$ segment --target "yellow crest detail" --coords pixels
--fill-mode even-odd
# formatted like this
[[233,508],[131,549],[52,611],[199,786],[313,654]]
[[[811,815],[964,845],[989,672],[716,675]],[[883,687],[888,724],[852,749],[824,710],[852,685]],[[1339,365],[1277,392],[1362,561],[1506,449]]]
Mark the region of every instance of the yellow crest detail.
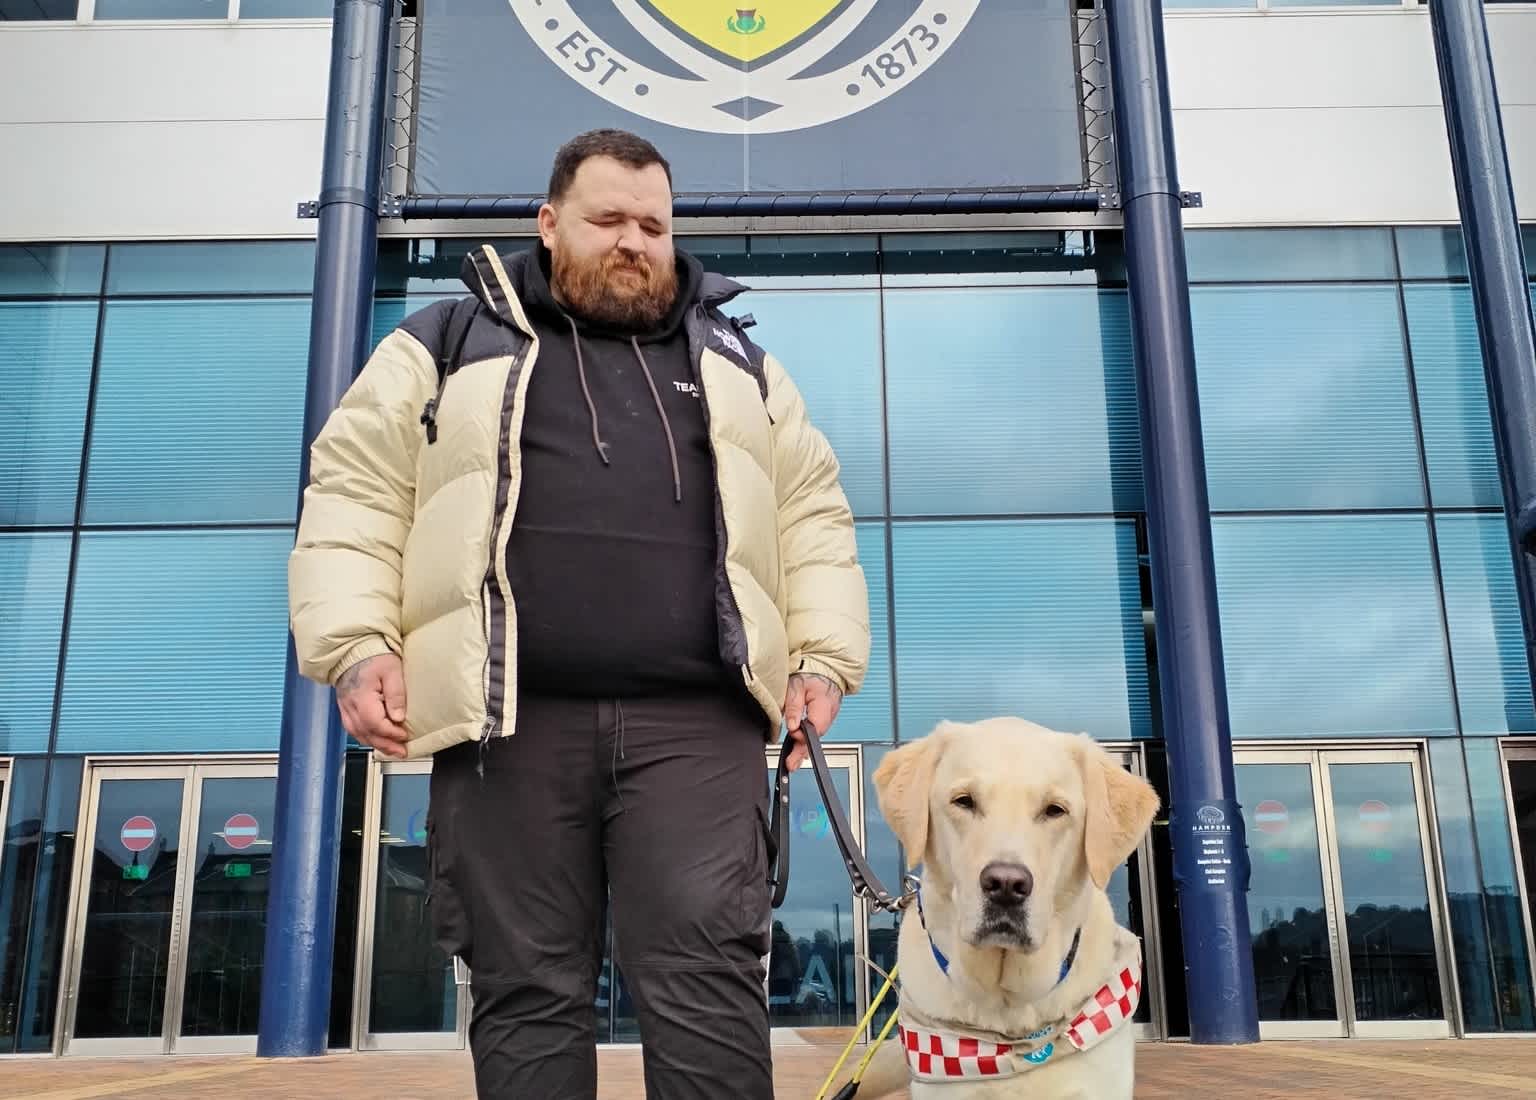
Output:
[[677,31],[721,55],[749,63],[770,55],[805,37],[840,6],[838,0],[764,0],[755,4],[748,0],[652,0],[651,6]]

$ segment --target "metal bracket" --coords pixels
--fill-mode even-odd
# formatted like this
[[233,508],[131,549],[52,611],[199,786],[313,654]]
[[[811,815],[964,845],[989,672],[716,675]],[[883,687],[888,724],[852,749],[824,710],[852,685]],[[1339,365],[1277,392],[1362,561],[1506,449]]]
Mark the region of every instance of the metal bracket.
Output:
[[404,196],[386,194],[380,198],[379,217],[386,219],[398,219],[402,217],[403,211]]
[[314,219],[318,217],[319,211],[319,204],[318,200],[307,200],[298,202],[296,216],[300,219]]
[[1119,210],[1121,207],[1121,196],[1118,190],[1105,190],[1100,193],[1099,209],[1103,210]]
[[1179,196],[1181,206],[1185,208],[1194,208],[1203,207],[1203,196],[1202,192],[1196,191],[1180,191]]

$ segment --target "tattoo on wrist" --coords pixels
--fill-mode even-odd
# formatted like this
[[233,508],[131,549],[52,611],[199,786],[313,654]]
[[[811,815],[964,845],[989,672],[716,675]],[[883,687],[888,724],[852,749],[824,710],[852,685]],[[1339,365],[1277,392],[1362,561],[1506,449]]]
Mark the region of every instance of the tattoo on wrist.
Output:
[[338,694],[346,694],[356,689],[360,679],[362,666],[367,661],[360,661],[348,668],[337,681],[336,690]]
[[803,672],[796,672],[794,676],[802,678],[813,678],[825,684],[833,694],[840,698],[844,695],[841,687],[833,680],[829,677],[823,674],[812,672]]

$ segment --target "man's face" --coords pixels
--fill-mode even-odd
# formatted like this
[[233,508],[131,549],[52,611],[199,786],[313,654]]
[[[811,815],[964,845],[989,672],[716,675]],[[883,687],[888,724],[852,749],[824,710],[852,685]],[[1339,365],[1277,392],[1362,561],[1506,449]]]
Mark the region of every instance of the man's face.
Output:
[[671,213],[672,197],[665,170],[658,164],[636,170],[608,156],[590,157],[580,165],[566,194],[554,205],[546,203],[539,212],[540,235],[552,255],[552,290],[568,309],[588,319],[640,329],[656,324],[672,306],[677,287]]

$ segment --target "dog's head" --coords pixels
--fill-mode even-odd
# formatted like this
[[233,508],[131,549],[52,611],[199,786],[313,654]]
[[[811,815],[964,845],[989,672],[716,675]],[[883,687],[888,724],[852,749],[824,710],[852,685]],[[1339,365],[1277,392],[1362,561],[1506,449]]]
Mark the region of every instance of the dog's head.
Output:
[[1103,890],[1114,872],[1138,846],[1159,807],[1159,797],[1146,781],[1130,773],[1088,735],[1054,732],[1016,718],[998,718],[970,724],[944,722],[931,734],[888,753],[873,776],[882,815],[905,849],[908,866],[925,865],[925,893],[937,892],[951,902],[957,932],[969,946],[1031,951],[1041,946],[1055,916],[1072,910],[1091,890]]

